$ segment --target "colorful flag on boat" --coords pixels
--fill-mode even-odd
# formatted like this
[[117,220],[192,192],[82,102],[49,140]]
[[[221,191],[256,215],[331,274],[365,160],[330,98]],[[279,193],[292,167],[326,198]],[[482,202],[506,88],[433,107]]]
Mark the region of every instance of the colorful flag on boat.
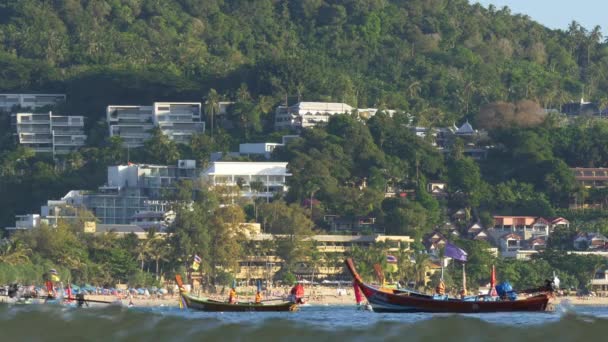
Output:
[[195,271],[199,270],[200,264],[202,260],[198,255],[195,255],[194,258],[191,268]]
[[497,296],[496,287],[496,276],[495,267],[496,266],[492,265],[492,270],[491,275],[490,286],[489,295],[492,296]]
[[397,261],[398,261],[396,257],[392,255],[387,255],[386,259],[387,263],[397,263]]
[[445,246],[445,256],[462,262],[466,262],[468,254],[466,252],[455,245],[448,242]]
[[54,282],[59,282],[60,280],[59,274],[58,273],[55,269],[51,269],[49,272],[50,276],[50,280]]

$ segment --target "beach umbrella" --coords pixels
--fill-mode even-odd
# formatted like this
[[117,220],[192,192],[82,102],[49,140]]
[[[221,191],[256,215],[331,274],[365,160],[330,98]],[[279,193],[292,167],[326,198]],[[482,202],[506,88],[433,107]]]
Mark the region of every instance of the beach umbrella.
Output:
[[145,292],[145,290],[141,288],[138,288],[137,291],[138,294],[143,295]]

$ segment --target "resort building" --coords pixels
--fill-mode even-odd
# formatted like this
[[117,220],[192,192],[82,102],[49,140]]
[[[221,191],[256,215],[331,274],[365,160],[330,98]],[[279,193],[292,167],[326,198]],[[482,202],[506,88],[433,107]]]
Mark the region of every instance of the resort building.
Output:
[[170,203],[164,199],[165,194],[174,189],[176,182],[186,179],[194,180],[199,177],[200,170],[196,168],[195,160],[179,160],[177,166],[138,164],[112,166],[108,167],[108,179],[106,184],[100,187],[97,191],[84,194],[83,199],[83,205],[99,219],[101,223],[110,224],[118,224],[137,223],[137,214],[143,212],[165,212],[169,210]]
[[267,159],[270,159],[270,157],[275,148],[284,146],[283,144],[275,143],[245,143],[239,145],[239,155],[250,156],[252,155],[257,156],[262,156]]
[[574,174],[575,179],[578,183],[587,188],[605,188],[608,184],[608,168],[573,168],[571,169]]
[[84,132],[84,116],[63,116],[53,115],[51,111],[47,113],[21,113],[13,114],[12,117],[16,131],[16,135],[20,144],[31,148],[38,153],[66,154],[75,150],[85,145],[86,139]]
[[201,103],[163,102],[155,102],[151,106],[145,105],[111,105],[106,108],[106,118],[109,128],[109,132],[110,136],[120,136],[123,140],[126,147],[139,147],[143,146],[144,142],[151,137],[151,130],[155,127],[157,127],[174,142],[188,145],[193,134],[205,132],[205,124],[202,119],[201,108]]
[[[288,188],[286,184],[286,177],[292,176],[287,169],[287,162],[216,162],[211,163],[210,167],[204,171],[203,176],[209,183],[211,187],[221,186],[234,187],[238,187],[240,196],[245,197],[258,197],[271,199],[275,194],[287,192]],[[251,189],[251,182],[261,182],[261,189]]]
[[524,258],[520,255],[528,255],[535,252],[525,253],[523,251],[537,251],[546,248],[546,241],[555,228],[560,227],[569,227],[569,221],[561,217],[546,219],[548,218],[529,216],[494,216],[494,227],[490,228],[485,231],[487,235],[494,243],[500,247],[501,256],[505,257],[520,258]]
[[154,122],[157,127],[174,142],[184,144],[189,144],[191,139],[194,134],[204,132],[205,128],[205,124],[202,120],[201,109],[201,103],[178,103],[156,102],[153,104],[154,116]]
[[112,166],[108,167],[107,183],[99,187],[97,191],[72,190],[59,200],[50,200],[42,206],[40,215],[16,215],[16,225],[7,229],[19,229],[36,228],[41,222],[55,227],[60,220],[73,220],[78,218],[79,212],[85,209],[91,212],[97,219],[99,224],[133,224],[145,229],[154,228],[158,231],[164,230],[175,218],[175,214],[170,209],[171,203],[165,199],[165,195],[175,189],[176,182],[186,179],[194,180],[200,178],[200,171],[193,160],[179,160],[177,166],[135,164]]
[[35,110],[59,104],[65,102],[66,98],[66,94],[0,94],[0,111],[11,112],[20,109],[24,109]]
[[606,270],[601,270],[596,273],[594,277],[591,281],[590,287],[591,291],[595,292],[595,294],[605,297],[608,293],[608,269],[604,269]]
[[143,146],[144,141],[148,140],[151,136],[150,131],[154,128],[153,111],[153,106],[116,106],[112,105],[107,107],[106,114],[106,119],[109,126],[109,132],[110,136],[120,136],[123,140],[123,144],[128,147],[138,147]]
[[[315,281],[330,278],[341,278],[344,271],[343,261],[347,254],[355,248],[368,248],[378,243],[387,243],[389,252],[396,252],[400,250],[409,250],[410,244],[415,241],[408,236],[379,235],[360,235],[356,236],[346,235],[315,235],[309,238],[314,241],[317,249],[322,255],[322,261],[315,265],[306,260],[298,262],[294,271],[297,276],[310,281]],[[276,255],[272,242],[288,236],[266,234],[256,234],[248,239],[253,242],[255,253],[246,257],[239,262],[239,272],[234,276],[239,280],[271,280],[283,265],[283,260]]]
[[[278,106],[275,112],[275,130],[299,130],[313,127],[319,124],[323,124],[328,122],[330,117],[337,114],[346,114],[357,113],[360,119],[366,120],[375,115],[379,110],[375,108],[366,108],[358,109],[344,103],[316,102],[299,102],[291,106]],[[395,110],[384,110],[390,115],[394,114]]]
[[39,214],[28,214],[24,215],[15,215],[15,227],[4,227],[9,232],[13,232],[19,230],[26,230],[38,227],[41,223],[41,219]]

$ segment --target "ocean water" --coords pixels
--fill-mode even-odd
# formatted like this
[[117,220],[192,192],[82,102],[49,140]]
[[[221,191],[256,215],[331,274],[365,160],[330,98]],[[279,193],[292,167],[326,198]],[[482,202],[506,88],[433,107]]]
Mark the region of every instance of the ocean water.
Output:
[[352,306],[304,306],[296,313],[211,313],[183,310],[173,307],[133,308],[100,306],[81,309],[49,305],[0,305],[0,341],[289,341],[416,341],[568,341],[605,340],[608,330],[608,307],[581,307],[562,305],[553,313],[511,313],[462,315],[450,314],[383,314],[357,310]]

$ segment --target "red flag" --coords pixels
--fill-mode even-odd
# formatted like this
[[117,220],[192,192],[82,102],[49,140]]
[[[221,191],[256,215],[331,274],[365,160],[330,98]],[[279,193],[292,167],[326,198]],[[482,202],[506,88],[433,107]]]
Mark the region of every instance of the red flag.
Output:
[[490,288],[489,295],[492,296],[497,296],[496,289],[495,290],[496,280],[496,276],[495,267],[496,266],[492,265],[492,270],[490,284]]

